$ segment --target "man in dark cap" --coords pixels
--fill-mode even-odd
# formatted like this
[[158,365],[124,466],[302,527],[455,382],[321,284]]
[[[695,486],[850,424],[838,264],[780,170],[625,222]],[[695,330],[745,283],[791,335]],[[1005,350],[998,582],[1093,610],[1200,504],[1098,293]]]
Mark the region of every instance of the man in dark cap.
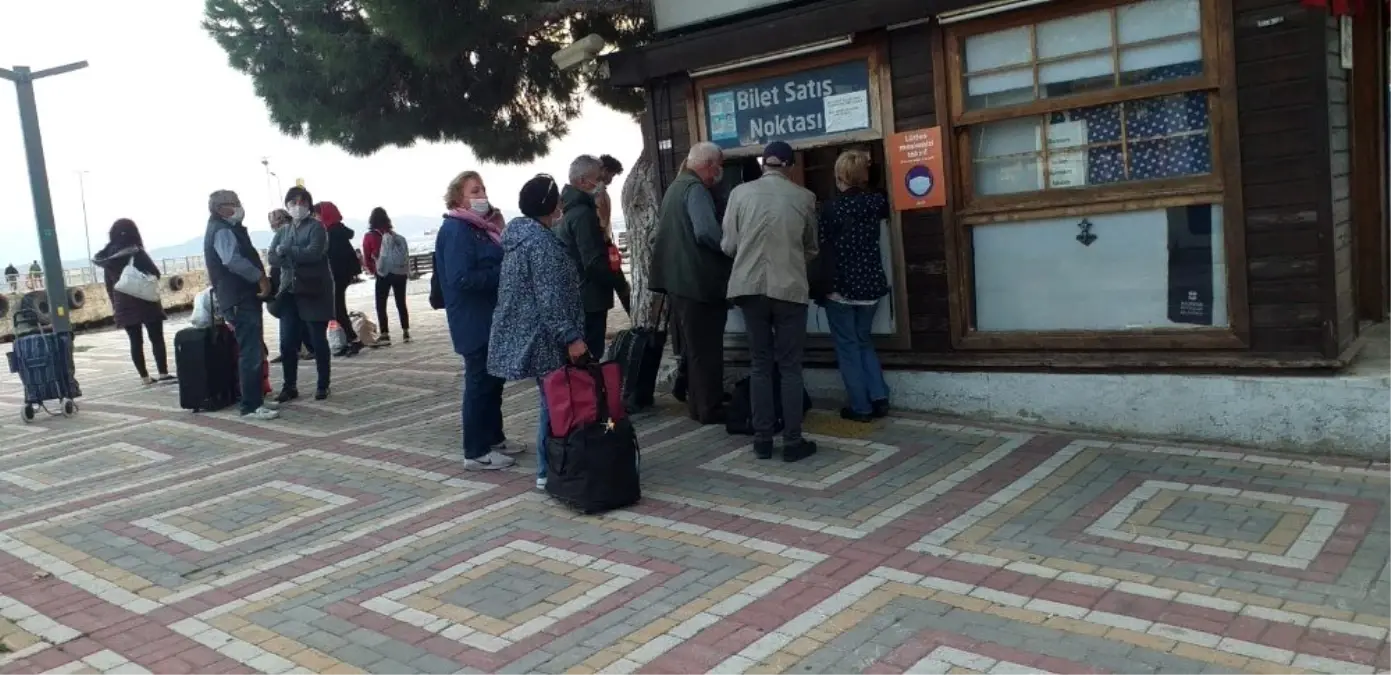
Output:
[[[727,295],[741,308],[750,345],[752,422],[755,434],[755,454],[760,458],[771,458],[776,414],[774,396],[781,395],[784,424],[783,461],[798,461],[816,452],[815,443],[802,438],[803,404],[802,358],[804,352],[809,295],[807,262],[818,254],[815,194],[787,178],[796,156],[788,144],[777,140],[764,147],[764,176],[733,189],[723,220],[722,250],[734,259]],[[780,379],[780,392],[774,392],[774,373]]]

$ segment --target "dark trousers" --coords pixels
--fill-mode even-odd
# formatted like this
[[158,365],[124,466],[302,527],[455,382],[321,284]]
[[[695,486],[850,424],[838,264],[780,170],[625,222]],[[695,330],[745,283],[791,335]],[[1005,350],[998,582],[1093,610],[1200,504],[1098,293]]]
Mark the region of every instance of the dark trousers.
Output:
[[248,300],[235,307],[232,314],[233,328],[238,347],[238,374],[241,393],[240,412],[244,414],[254,412],[264,404],[264,395],[262,387],[262,365],[264,357],[263,342],[263,326],[262,303],[258,300]]
[[[292,390],[297,389],[298,375],[299,347],[304,341],[304,332],[308,331],[317,368],[317,385],[320,390],[328,390],[331,378],[331,356],[327,341],[326,322],[307,322],[300,320],[298,308],[292,297],[283,303],[280,319],[280,348],[283,377],[283,388]],[[260,379],[258,375],[256,382],[259,391]]]
[[724,387],[723,337],[728,308],[724,302],[710,303],[672,296],[670,297],[676,330],[680,335],[681,353],[688,377],[687,407],[691,418],[703,424],[718,423],[723,401]]
[[584,339],[589,352],[596,361],[603,358],[606,346],[607,311],[599,311],[597,312],[586,312],[584,319]]
[[348,344],[357,343],[359,339],[353,328],[346,304],[346,292],[350,279],[339,280],[335,279],[335,316],[336,320],[342,328]]
[[487,346],[464,356],[464,367],[465,371],[462,410],[463,447],[466,459],[478,459],[488,454],[492,446],[505,442],[501,409],[504,380],[487,373]]
[[[765,296],[750,296],[739,299],[749,340],[751,361],[750,387],[753,425],[756,441],[771,441],[776,419],[774,396],[781,395],[784,424],[783,435],[786,443],[796,443],[802,441],[803,405],[803,381],[802,362],[806,337],[807,305],[772,299]],[[780,392],[774,392],[774,372],[776,368],[780,381]]]
[[[143,324],[144,329],[148,333],[158,374],[162,376],[168,374],[167,356],[166,347],[162,332],[162,320]],[[143,340],[140,323],[124,327],[128,336],[132,361],[140,377],[149,378],[144,352]]]
[[377,318],[381,336],[389,335],[389,327],[387,315],[387,297],[389,293],[394,295],[395,303],[402,330],[409,331],[409,319],[406,301],[406,289],[407,277],[403,275],[390,274],[377,277],[375,283],[375,294]]

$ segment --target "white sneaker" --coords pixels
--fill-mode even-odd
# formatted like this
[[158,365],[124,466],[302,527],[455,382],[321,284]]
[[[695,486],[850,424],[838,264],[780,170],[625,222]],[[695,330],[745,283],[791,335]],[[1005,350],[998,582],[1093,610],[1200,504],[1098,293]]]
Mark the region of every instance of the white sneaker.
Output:
[[491,447],[491,451],[495,453],[499,453],[507,455],[515,455],[521,453],[524,449],[523,447],[519,446],[509,448],[506,442],[503,442]]
[[515,464],[515,460],[510,457],[494,452],[488,454],[478,459],[465,459],[465,469],[482,471],[487,470],[498,470],[510,467]]
[[547,483],[547,478],[543,477],[538,477],[536,480],[536,486],[538,490],[545,490]]
[[243,413],[241,417],[262,421],[268,421],[278,419],[279,415],[278,411],[269,408],[263,405],[254,411],[249,413]]
[[278,402],[270,400],[266,400],[261,404],[260,408],[271,411],[279,411],[282,405]]

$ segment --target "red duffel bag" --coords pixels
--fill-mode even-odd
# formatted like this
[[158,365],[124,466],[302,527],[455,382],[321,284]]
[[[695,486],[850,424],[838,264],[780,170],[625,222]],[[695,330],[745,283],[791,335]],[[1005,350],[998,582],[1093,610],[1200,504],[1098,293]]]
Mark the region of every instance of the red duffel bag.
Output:
[[550,422],[550,435],[554,437],[564,437],[579,429],[599,421],[599,408],[596,382],[601,376],[604,382],[602,389],[606,394],[608,418],[616,422],[627,417],[621,398],[622,373],[619,364],[610,362],[582,366],[566,365],[544,377],[543,384]]

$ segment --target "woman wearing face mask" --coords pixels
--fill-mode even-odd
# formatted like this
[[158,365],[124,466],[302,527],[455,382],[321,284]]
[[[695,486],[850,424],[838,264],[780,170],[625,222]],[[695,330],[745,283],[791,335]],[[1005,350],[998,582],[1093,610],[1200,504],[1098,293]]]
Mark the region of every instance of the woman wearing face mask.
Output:
[[489,336],[494,308],[497,304],[499,273],[503,258],[502,239],[503,215],[489,203],[485,185],[477,172],[465,171],[450,181],[445,194],[446,212],[435,243],[435,274],[439,275],[447,320],[454,349],[464,360],[465,377],[462,410],[465,468],[471,470],[499,470],[516,463],[507,453],[501,411],[503,381],[487,371]]
[[578,270],[567,253],[565,245],[552,231],[561,221],[560,190],[553,178],[542,173],[525,183],[519,196],[519,204],[524,216],[508,222],[502,242],[504,253],[497,307],[493,317],[487,371],[504,380],[536,379],[540,395],[540,414],[537,443],[538,464],[537,487],[544,490],[547,470],[546,449],[548,436],[549,414],[543,390],[539,386],[544,376],[562,367],[568,361],[576,361],[590,352],[583,338],[585,325]]
[[268,252],[270,265],[282,268],[282,283],[289,287],[282,290],[279,304],[280,338],[280,354],[283,371],[283,386],[276,400],[282,404],[298,397],[298,374],[299,348],[306,330],[313,348],[318,377],[315,400],[325,400],[329,395],[331,356],[327,342],[327,322],[334,317],[334,283],[327,254],[328,235],[321,222],[312,215],[312,197],[306,189],[296,185],[287,192],[284,205],[292,221],[276,231]]

